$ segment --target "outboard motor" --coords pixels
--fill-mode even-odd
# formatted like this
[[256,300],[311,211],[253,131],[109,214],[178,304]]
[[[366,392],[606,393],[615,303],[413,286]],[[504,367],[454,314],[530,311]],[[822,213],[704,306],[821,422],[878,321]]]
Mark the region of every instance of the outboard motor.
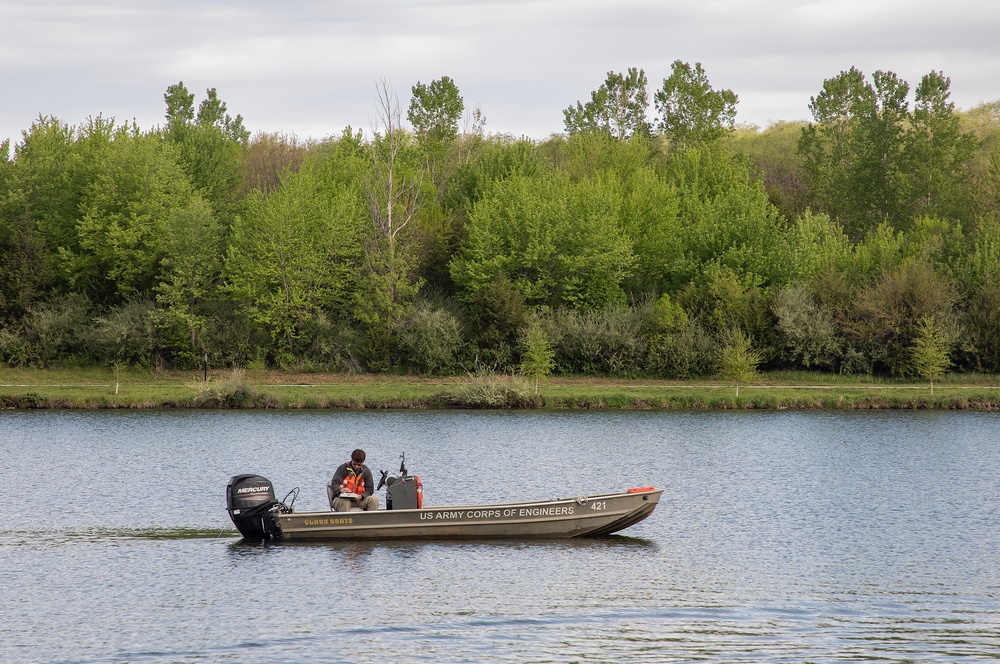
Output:
[[280,538],[280,531],[274,521],[272,514],[272,508],[283,504],[276,499],[272,483],[259,475],[251,474],[243,474],[232,477],[227,486],[227,508],[233,522],[243,537],[248,540],[263,540]]
[[405,465],[405,454],[401,454],[400,477],[387,476],[386,471],[382,471],[382,477],[378,487],[386,486],[386,509],[422,509],[423,495],[422,484],[419,476],[408,475]]

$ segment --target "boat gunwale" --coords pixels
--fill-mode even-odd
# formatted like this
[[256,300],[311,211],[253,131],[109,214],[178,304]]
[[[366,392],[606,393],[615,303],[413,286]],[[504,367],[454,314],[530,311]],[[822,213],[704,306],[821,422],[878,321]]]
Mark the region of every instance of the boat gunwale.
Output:
[[582,505],[603,499],[632,497],[649,496],[656,495],[658,500],[664,490],[659,488],[646,491],[625,491],[588,496],[578,496],[506,503],[497,503],[462,505],[425,506],[421,508],[399,509],[390,510],[381,508],[377,510],[365,511],[336,512],[332,510],[323,510],[297,511],[279,514],[283,518],[311,515],[348,514],[356,516],[363,514],[388,514],[425,513],[429,511],[448,510],[467,510],[524,507],[539,505],[552,506],[564,503],[569,503]]

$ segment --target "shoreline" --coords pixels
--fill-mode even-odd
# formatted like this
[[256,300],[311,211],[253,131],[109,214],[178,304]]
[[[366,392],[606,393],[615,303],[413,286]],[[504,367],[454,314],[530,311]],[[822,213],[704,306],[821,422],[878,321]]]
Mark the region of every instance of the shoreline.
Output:
[[866,376],[847,377],[806,372],[777,372],[761,375],[752,383],[736,385],[715,380],[678,380],[578,377],[554,377],[537,385],[516,375],[431,377],[400,375],[307,374],[274,370],[219,370],[205,373],[134,370],[120,371],[117,377],[106,369],[16,369],[0,368],[0,410],[76,409],[81,410],[269,409],[300,410],[306,409],[379,410],[389,409],[611,410],[949,410],[1000,411],[1000,380],[997,376],[958,374],[935,383],[932,395],[928,384]]

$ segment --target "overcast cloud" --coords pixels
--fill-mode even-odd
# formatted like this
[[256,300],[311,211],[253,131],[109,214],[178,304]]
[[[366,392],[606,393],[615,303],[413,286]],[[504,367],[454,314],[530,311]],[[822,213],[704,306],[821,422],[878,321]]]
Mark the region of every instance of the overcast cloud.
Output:
[[257,0],[170,0],[83,2],[64,0],[17,0],[0,3],[0,138],[16,142],[39,114],[53,115],[73,125],[99,113],[148,128],[163,122],[163,94],[168,85],[182,80],[200,102],[207,88],[215,87],[233,115],[240,113],[250,131],[284,131],[305,138],[338,134],[347,125],[368,129],[374,115],[375,84],[384,77],[395,88],[404,107],[409,103],[410,86],[447,75],[456,81],[469,108],[478,103],[487,119],[487,131],[542,138],[563,129],[562,110],[600,86],[609,70],[643,67],[653,91],[669,73],[672,61],[701,62],[715,88],[730,88],[739,95],[738,121],[765,126],[773,121],[809,119],[808,104],[826,79],[854,65],[868,74],[878,69],[893,70],[913,86],[932,68],[952,78],[952,98],[961,109],[1000,98],[1000,4],[994,0],[847,0],[807,2],[792,0],[501,0],[435,1],[377,0],[261,2]]

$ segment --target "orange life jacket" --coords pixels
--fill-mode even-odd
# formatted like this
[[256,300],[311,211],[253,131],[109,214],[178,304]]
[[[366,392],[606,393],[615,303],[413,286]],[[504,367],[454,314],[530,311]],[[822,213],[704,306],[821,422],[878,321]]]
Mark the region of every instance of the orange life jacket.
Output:
[[350,466],[347,470],[348,474],[343,481],[341,485],[341,492],[355,493],[359,496],[363,496],[365,491],[364,466],[358,473]]

